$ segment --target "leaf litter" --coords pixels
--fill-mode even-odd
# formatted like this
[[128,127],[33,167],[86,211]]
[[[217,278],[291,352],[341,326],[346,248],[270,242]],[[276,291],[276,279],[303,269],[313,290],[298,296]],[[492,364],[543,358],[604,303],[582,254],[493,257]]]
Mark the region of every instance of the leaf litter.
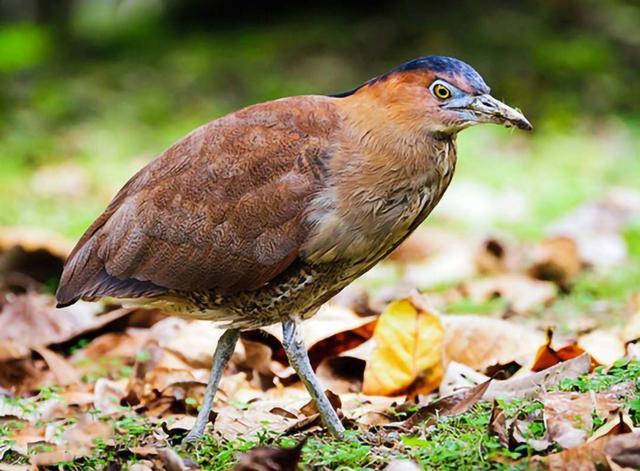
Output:
[[[413,235],[380,269],[396,272],[396,284],[378,292],[360,284],[345,291],[305,324],[304,334],[311,360],[334,406],[349,429],[356,430],[369,455],[364,460],[375,468],[413,466],[411,459],[420,461],[412,444],[432,441],[449,423],[460,424],[479,413],[482,421],[476,440],[496,440],[494,463],[524,463],[546,469],[597,466],[619,469],[637,466],[638,427],[640,420],[638,382],[630,372],[639,371],[640,294],[630,297],[617,325],[594,320],[573,331],[551,324],[547,318],[590,270],[611,270],[623,263],[628,253],[612,250],[596,255],[591,251],[607,237],[614,241],[635,209],[615,195],[557,223],[540,243],[523,243],[496,236],[465,238],[432,228]],[[215,324],[168,317],[161,312],[110,305],[82,303],[57,311],[47,280],[57,277],[67,249],[63,243],[13,231],[0,231],[0,439],[0,462],[15,466],[45,466],[74,461],[90,468],[100,460],[128,465],[130,469],[200,469],[206,462],[203,448],[181,448],[180,440],[193,424],[203,396],[213,351],[222,332]],[[317,411],[286,361],[278,325],[263,330],[244,333],[222,378],[204,446],[235,446],[226,463],[236,463],[237,469],[292,469],[326,438]],[[448,285],[419,294],[414,288],[432,287],[442,269]],[[609,207],[615,213],[602,228],[592,222]],[[571,227],[571,217],[586,228],[579,237]]]

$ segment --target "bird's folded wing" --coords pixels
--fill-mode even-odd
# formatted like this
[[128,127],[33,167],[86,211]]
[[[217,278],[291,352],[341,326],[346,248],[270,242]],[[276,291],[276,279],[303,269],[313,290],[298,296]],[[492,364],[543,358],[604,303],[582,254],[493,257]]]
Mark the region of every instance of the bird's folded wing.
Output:
[[[303,218],[309,198],[323,186],[322,160],[326,157],[333,131],[331,109],[317,110],[313,103],[272,103],[249,108],[206,125],[187,136],[135,175],[118,194],[105,211],[83,236],[67,261],[57,295],[59,304],[66,305],[80,298],[93,299],[103,296],[138,297],[158,295],[171,290],[213,290],[225,294],[259,288],[287,268],[296,258],[308,232]],[[312,107],[320,126],[313,122],[306,107]]]

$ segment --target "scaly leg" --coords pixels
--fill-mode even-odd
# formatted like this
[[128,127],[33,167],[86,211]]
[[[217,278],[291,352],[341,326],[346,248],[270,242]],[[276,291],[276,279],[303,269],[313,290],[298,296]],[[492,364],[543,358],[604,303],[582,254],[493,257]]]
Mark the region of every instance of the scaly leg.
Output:
[[336,413],[330,403],[312,369],[304,342],[299,329],[299,319],[295,318],[288,318],[283,320],[283,345],[290,363],[307,389],[318,408],[321,418],[331,434],[338,438],[344,438],[344,434],[345,430]]
[[193,443],[199,440],[202,436],[205,430],[207,424],[214,399],[221,377],[225,367],[232,355],[239,337],[240,331],[236,329],[230,329],[225,331],[219,340],[213,356],[210,375],[206,389],[203,403],[198,414],[195,424],[184,440],[185,443]]

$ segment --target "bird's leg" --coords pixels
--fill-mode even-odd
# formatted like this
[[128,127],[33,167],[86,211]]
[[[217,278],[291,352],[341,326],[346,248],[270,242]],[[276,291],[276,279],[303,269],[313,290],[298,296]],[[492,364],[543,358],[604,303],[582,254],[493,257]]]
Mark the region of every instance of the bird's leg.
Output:
[[239,329],[230,329],[225,331],[219,340],[215,351],[213,355],[212,364],[210,375],[207,385],[203,402],[199,412],[194,426],[185,438],[184,442],[189,443],[193,443],[199,440],[202,436],[207,425],[214,398],[223,372],[233,353],[240,334]]
[[331,434],[338,438],[344,438],[345,429],[324,392],[311,366],[305,345],[299,329],[299,318],[287,318],[282,321],[283,327],[283,345],[287,355],[290,364],[294,369],[305,386],[318,408],[321,418]]

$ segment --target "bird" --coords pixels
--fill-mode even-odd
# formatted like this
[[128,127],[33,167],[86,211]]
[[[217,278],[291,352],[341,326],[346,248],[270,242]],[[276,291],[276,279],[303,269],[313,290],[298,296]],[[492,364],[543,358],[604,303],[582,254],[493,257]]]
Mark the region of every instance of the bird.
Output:
[[242,331],[282,323],[282,342],[289,362],[315,402],[329,434],[344,439],[346,431],[311,367],[299,324],[314,315],[323,304],[387,256],[421,224],[438,203],[451,181],[457,161],[456,137],[464,128],[487,122],[531,131],[531,124],[520,111],[494,98],[481,75],[465,62],[448,56],[425,56],[404,63],[348,91],[330,95],[309,95],[286,97],[249,106],[212,121],[192,131],[145,166],[128,181],[80,239],[66,261],[56,294],[58,308],[81,300],[117,299],[140,306],[158,307],[178,316],[215,321],[224,329],[213,354],[211,372],[196,422],[184,441],[193,443],[203,437],[219,382]]

